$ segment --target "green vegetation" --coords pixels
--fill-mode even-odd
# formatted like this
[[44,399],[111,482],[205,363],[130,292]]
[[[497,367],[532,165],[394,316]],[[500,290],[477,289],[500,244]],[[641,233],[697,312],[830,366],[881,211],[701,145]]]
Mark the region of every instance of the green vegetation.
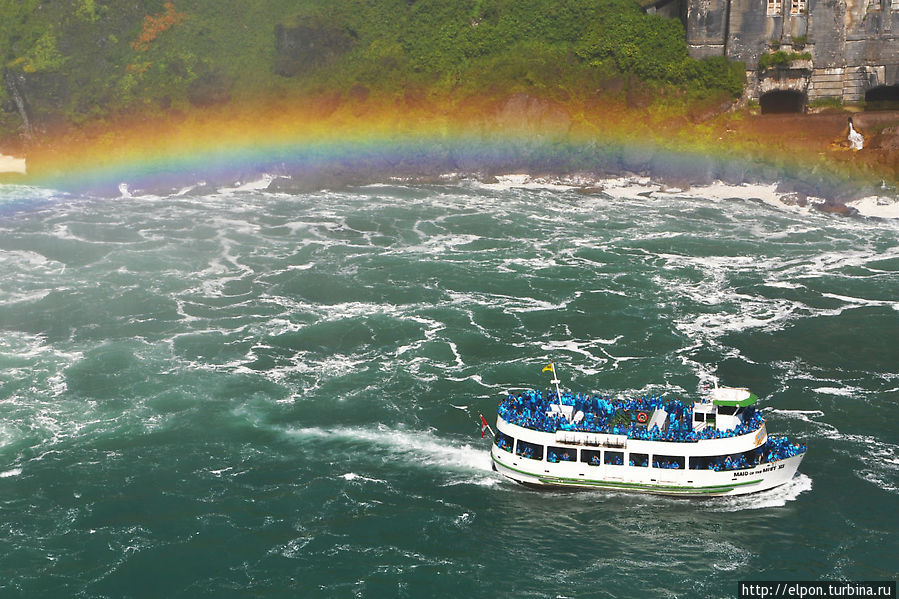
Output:
[[[743,84],[744,66],[720,58],[700,61],[688,58],[683,28],[679,20],[644,14],[634,0],[378,0],[261,0],[254,2],[222,2],[218,0],[133,0],[126,3],[109,0],[0,0],[0,69],[18,76],[36,121],[61,121],[77,124],[127,112],[146,115],[268,96],[277,97],[325,93],[399,96],[410,93],[458,98],[479,94],[503,94],[526,91],[563,98],[587,98],[600,93],[614,96],[637,90],[654,97],[739,97]],[[8,89],[0,89],[0,134],[16,130],[21,123]],[[667,87],[674,93],[655,93]]]
[[760,59],[758,69],[762,71],[772,67],[785,66],[796,60],[811,60],[811,54],[807,52],[800,53],[796,52],[792,52],[788,53],[783,51],[775,51],[777,52],[763,54]]
[[26,53],[10,63],[10,66],[20,66],[25,73],[33,73],[45,71],[53,71],[57,70],[65,64],[66,60],[58,51],[56,39],[52,31],[45,31],[31,46]]
[[843,109],[843,103],[841,98],[835,97],[828,97],[824,98],[819,98],[812,100],[808,103],[809,108],[818,109],[830,108],[835,109]]
[[643,80],[670,83],[692,88],[701,92],[724,91],[736,97],[742,93],[745,67],[740,63],[732,63],[721,57],[699,61],[688,58],[683,27],[679,21],[654,15],[645,15],[628,1],[609,2],[608,15],[589,29],[584,37],[576,43],[576,53],[595,68],[634,74]]

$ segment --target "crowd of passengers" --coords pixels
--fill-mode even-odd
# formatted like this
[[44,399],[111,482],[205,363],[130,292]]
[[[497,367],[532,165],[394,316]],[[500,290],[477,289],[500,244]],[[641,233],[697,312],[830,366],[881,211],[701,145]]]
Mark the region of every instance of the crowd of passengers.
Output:
[[652,464],[654,468],[669,469],[681,469],[683,466],[676,460],[658,459],[654,459]]
[[[742,435],[759,429],[763,423],[762,414],[751,407],[746,409],[743,422],[734,429],[723,431],[711,427],[698,431],[692,430],[693,409],[677,399],[665,402],[660,396],[641,397],[627,400],[612,400],[608,397],[589,397],[578,394],[562,393],[561,404],[573,407],[572,414],[583,413],[583,418],[577,422],[571,422],[560,413],[549,414],[552,404],[557,404],[555,392],[549,391],[545,398],[541,391],[528,390],[517,395],[510,395],[499,405],[498,414],[505,421],[529,429],[545,432],[554,432],[558,430],[623,435],[633,439],[657,441],[694,442],[705,439],[725,438]],[[663,432],[655,425],[650,428],[637,420],[640,411],[650,415],[656,408],[663,408],[668,414],[668,425]],[[630,420],[629,424],[611,423],[616,412],[629,411]]]
[[[547,458],[547,462],[548,461],[552,463],[557,463],[561,461],[573,461],[571,454],[567,451],[557,454],[553,451],[549,451]],[[597,456],[593,456],[594,460],[599,458]]]
[[717,471],[724,471],[745,469],[780,460],[804,453],[807,449],[804,444],[791,444],[787,437],[769,437],[765,444],[751,451],[733,456],[706,458],[693,458],[696,462],[691,464],[692,469],[705,469]]
[[[787,437],[769,437],[765,444],[749,452],[732,456],[720,456],[705,458],[692,458],[690,468],[723,471],[744,469],[788,458],[805,452],[807,448],[802,444],[791,444]],[[685,467],[681,460],[655,456],[651,466],[662,469],[681,469]],[[559,454],[550,450],[546,460],[552,463],[576,461],[576,449],[571,452],[565,450]],[[629,458],[629,466],[648,466],[648,458],[641,453],[636,462],[633,455]],[[606,460],[606,464],[623,465],[622,453],[614,452]],[[533,447],[527,446],[518,454],[531,460],[534,456]],[[589,463],[594,466],[602,465],[598,453],[591,456]],[[496,442],[501,447],[507,443],[503,438]]]
[[534,452],[533,448],[529,446],[525,446],[519,451],[519,455],[526,458],[530,459],[534,459]]

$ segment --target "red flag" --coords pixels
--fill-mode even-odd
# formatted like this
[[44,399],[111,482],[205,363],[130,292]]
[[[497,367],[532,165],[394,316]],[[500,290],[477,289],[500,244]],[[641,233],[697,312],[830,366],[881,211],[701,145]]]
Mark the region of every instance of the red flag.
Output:
[[484,436],[486,431],[490,429],[490,428],[486,420],[482,414],[479,414],[481,422],[481,437],[483,438]]

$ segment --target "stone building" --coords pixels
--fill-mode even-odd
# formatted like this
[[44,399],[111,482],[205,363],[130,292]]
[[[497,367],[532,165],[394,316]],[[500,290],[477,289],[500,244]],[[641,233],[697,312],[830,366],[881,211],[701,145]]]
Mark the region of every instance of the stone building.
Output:
[[[690,55],[697,58],[721,55],[745,63],[747,71],[746,99],[760,101],[763,109],[803,111],[809,101],[835,99],[845,102],[899,102],[899,0],[658,0],[646,7],[648,11],[679,18],[684,22]],[[759,68],[764,54],[772,55],[766,61],[780,63],[766,68]]]

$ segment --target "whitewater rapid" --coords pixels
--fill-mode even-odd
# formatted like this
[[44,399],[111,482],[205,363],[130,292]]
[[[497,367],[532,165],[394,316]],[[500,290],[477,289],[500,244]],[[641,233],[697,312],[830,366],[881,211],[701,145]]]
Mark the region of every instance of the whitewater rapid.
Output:
[[[30,596],[125,596],[144,571],[171,571],[164,580],[143,580],[162,596],[225,595],[234,589],[344,592],[362,580],[370,590],[410,581],[415,591],[477,595],[481,576],[514,594],[575,595],[585,580],[603,579],[610,597],[671,593],[715,598],[732,592],[731,582],[764,570],[772,577],[886,577],[889,536],[882,531],[899,490],[899,440],[888,420],[872,417],[898,408],[899,221],[887,217],[892,205],[875,201],[880,216],[842,217],[791,204],[771,186],[714,186],[676,191],[636,177],[581,182],[512,175],[488,182],[452,179],[436,184],[400,182],[299,194],[269,191],[271,177],[215,189],[200,184],[153,196],[125,186],[118,197],[79,196],[33,187],[0,185],[0,492],[3,496],[0,589]],[[552,359],[566,388],[584,392],[693,398],[713,378],[757,392],[771,433],[788,435],[810,448],[798,476],[779,489],[743,498],[698,502],[615,493],[536,493],[497,477],[478,431],[478,412],[490,416],[507,390],[548,384],[540,369]],[[208,561],[206,550],[225,544],[235,549]],[[534,555],[543,558],[547,575],[532,577]]]

